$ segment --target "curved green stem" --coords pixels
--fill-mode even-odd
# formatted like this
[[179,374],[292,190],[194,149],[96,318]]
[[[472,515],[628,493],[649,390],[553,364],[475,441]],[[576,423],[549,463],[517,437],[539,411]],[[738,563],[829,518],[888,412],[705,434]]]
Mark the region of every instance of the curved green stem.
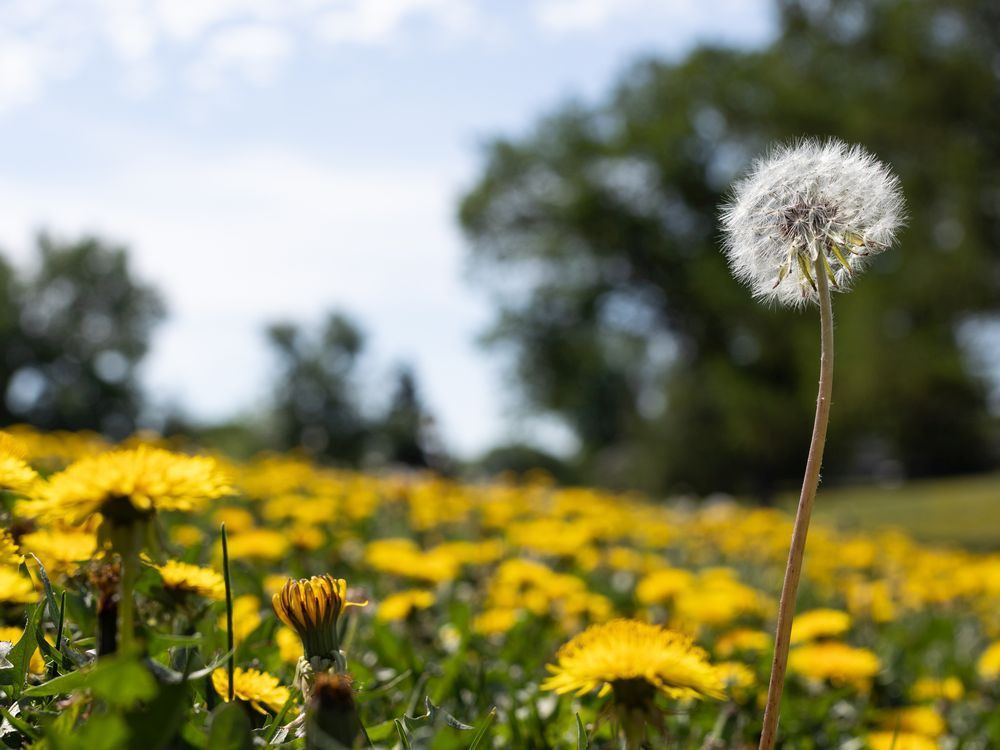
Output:
[[821,248],[815,263],[817,288],[820,311],[821,345],[820,377],[814,426],[792,537],[779,606],[775,639],[775,646],[759,750],[772,750],[775,744],[790,641],[791,629],[810,519],[819,481],[830,409],[834,356],[833,317],[828,277],[823,264],[824,253]]

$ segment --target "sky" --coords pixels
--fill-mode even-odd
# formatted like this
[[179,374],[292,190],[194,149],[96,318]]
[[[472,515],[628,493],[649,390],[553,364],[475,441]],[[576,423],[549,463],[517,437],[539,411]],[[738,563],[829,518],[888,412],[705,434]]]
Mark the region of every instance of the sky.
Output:
[[0,250],[18,264],[31,262],[34,235],[41,229],[66,240],[91,232],[129,247],[137,274],[162,290],[170,315],[157,332],[141,373],[151,400],[209,422],[252,411],[265,404],[275,368],[262,332],[269,321],[288,320],[315,326],[330,309],[344,310],[359,322],[369,338],[362,374],[367,398],[375,402],[391,385],[387,373],[400,363],[411,363],[446,448],[468,457],[514,435],[557,447],[566,437],[550,424],[514,418],[514,388],[504,381],[504,362],[475,343],[493,316],[488,299],[466,278],[466,247],[455,218],[458,201],[483,167],[483,145],[493,137],[526,134],[539,117],[568,101],[596,102],[636,58],[647,55],[676,58],[701,42],[760,45],[773,35],[773,16],[764,0],[77,0],[0,0]]

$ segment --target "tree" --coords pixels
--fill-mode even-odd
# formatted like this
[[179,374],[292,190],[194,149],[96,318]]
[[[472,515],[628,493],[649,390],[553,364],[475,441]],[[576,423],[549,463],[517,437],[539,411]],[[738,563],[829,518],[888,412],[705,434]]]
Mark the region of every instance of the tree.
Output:
[[780,34],[761,51],[701,47],[679,62],[643,61],[630,70],[602,104],[564,106],[522,140],[499,139],[489,146],[483,175],[461,203],[460,218],[469,241],[473,273],[498,299],[498,318],[485,340],[511,349],[515,377],[529,406],[562,416],[581,438],[581,459],[593,481],[658,489],[739,490],[765,495],[799,477],[815,394],[816,318],[756,305],[731,277],[719,249],[715,213],[729,184],[768,143],[809,135],[834,136],[864,144],[899,171],[912,213],[900,250],[884,254],[851,294],[838,300],[837,416],[831,428],[825,473],[844,476],[899,470],[914,476],[980,469],[994,459],[987,439],[986,384],[976,376],[958,337],[968,320],[998,320],[1000,284],[1000,111],[994,62],[1000,54],[1000,9],[990,0],[783,1],[778,3]]
[[430,418],[420,395],[415,374],[411,367],[405,365],[398,368],[394,376],[395,382],[394,390],[386,412],[375,427],[377,434],[376,443],[385,462],[418,468],[430,468],[431,462],[427,442],[427,434]]
[[0,409],[3,423],[26,422],[44,429],[97,430],[117,439],[134,432],[144,402],[136,368],[148,351],[151,332],[164,316],[164,306],[156,289],[135,279],[126,250],[92,237],[61,243],[44,234],[37,239],[37,270],[20,275],[0,259],[0,342],[4,355],[0,363],[0,387],[4,396]]
[[341,313],[330,313],[317,332],[310,334],[291,322],[274,324],[267,330],[267,337],[279,361],[279,372],[275,390],[274,415],[279,445],[283,448],[302,448],[311,454],[351,465],[359,464],[364,454],[368,434],[368,426],[359,406],[355,369],[359,357],[364,347],[364,335],[354,322]]

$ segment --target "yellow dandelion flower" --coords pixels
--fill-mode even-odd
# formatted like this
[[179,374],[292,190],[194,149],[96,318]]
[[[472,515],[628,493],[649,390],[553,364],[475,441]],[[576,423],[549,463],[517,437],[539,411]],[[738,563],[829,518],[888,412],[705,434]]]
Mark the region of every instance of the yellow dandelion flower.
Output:
[[0,565],[18,565],[23,561],[23,557],[19,551],[18,545],[6,530],[0,530]]
[[[233,599],[233,620],[234,640],[238,643],[242,641],[254,631],[261,624],[261,602],[259,598],[253,595],[243,595]],[[220,629],[225,630],[227,626],[227,619],[225,613],[218,618],[217,625]]]
[[211,568],[206,568],[173,560],[169,560],[163,565],[154,566],[160,574],[166,589],[179,595],[194,594],[215,600],[222,600],[225,596],[225,586],[223,576]]
[[345,579],[335,579],[327,574],[299,580],[289,579],[278,593],[272,596],[272,605],[276,614],[285,624],[296,631],[302,640],[306,657],[335,658],[339,652],[337,621],[343,609],[353,606],[365,606],[368,602],[351,602],[347,600],[347,585]]
[[720,657],[727,658],[738,652],[744,653],[757,653],[762,652],[770,648],[772,639],[771,635],[767,632],[745,628],[737,628],[721,635],[717,641],[713,650]]
[[383,621],[398,621],[407,618],[411,612],[417,609],[426,609],[433,606],[435,599],[433,591],[417,589],[399,592],[386,597],[379,605],[376,614],[376,618]]
[[735,700],[742,702],[746,700],[757,683],[757,679],[754,671],[744,664],[737,662],[722,662],[715,665],[715,669],[724,684],[727,694]]
[[[233,685],[235,699],[248,703],[254,710],[265,715],[268,711],[277,714],[289,699],[290,695],[288,688],[281,686],[278,679],[272,675],[255,669],[244,669],[235,667]],[[219,667],[212,674],[212,683],[216,691],[224,700],[228,700],[229,680],[227,670]]]
[[795,615],[791,631],[791,643],[795,644],[808,642],[823,638],[837,637],[845,633],[851,627],[851,616],[846,612],[830,609],[813,609]]
[[934,740],[919,734],[890,731],[871,732],[866,737],[868,745],[871,750],[939,750],[938,743]]
[[519,610],[508,608],[492,608],[484,611],[475,617],[473,621],[473,630],[483,635],[496,635],[509,632],[517,623],[519,616]]
[[212,519],[216,527],[225,522],[228,534],[235,534],[255,527],[255,520],[253,515],[249,510],[238,506],[228,505],[216,509],[212,515]]
[[29,466],[25,459],[26,451],[23,445],[15,438],[5,432],[0,432],[0,490],[22,495],[30,495],[40,480],[36,471]]
[[41,561],[50,576],[70,575],[77,571],[81,562],[93,559],[98,551],[97,539],[95,533],[85,530],[44,529],[24,535],[21,540],[23,549],[36,555]]
[[293,664],[297,662],[299,658],[303,654],[301,642],[294,630],[285,626],[281,626],[277,631],[275,635],[275,640],[278,647],[279,655],[282,661]]
[[172,541],[181,547],[192,547],[201,544],[205,538],[205,534],[199,527],[188,524],[179,524],[174,526],[170,530],[170,537]]
[[690,571],[671,568],[654,571],[640,580],[636,587],[636,596],[639,602],[646,605],[663,603],[671,600],[678,594],[689,589],[694,582],[695,577]]
[[913,733],[935,738],[944,734],[946,730],[946,723],[944,719],[935,709],[928,706],[915,706],[901,708],[884,712],[879,719],[880,726],[888,731],[897,731]]
[[878,657],[872,652],[866,649],[852,647],[839,641],[827,641],[799,646],[791,650],[788,660],[788,670],[807,678],[817,680],[827,680],[834,684],[843,684],[852,685],[860,690],[868,690],[873,677],[877,674],[881,666]]
[[943,699],[950,701],[958,701],[964,696],[965,690],[961,681],[957,677],[951,676],[943,679],[937,679],[929,677],[918,678],[911,691],[911,698],[916,701],[931,701]]
[[977,671],[980,676],[987,680],[993,680],[1000,679],[1000,641],[996,641],[987,648],[980,657],[977,662]]
[[228,551],[231,559],[253,559],[267,561],[277,561],[284,558],[290,546],[290,540],[282,533],[274,529],[260,528],[251,528],[232,535],[228,537]]
[[561,694],[573,692],[580,696],[597,689],[602,695],[613,692],[617,701],[631,702],[635,700],[649,701],[657,691],[673,699],[725,697],[725,684],[721,676],[709,662],[707,653],[695,645],[687,635],[655,625],[633,620],[618,619],[592,626],[562,646],[556,654],[556,664],[547,666],[551,674],[541,687]]
[[[24,632],[22,628],[10,626],[0,626],[0,641],[5,641],[15,645],[19,641]],[[41,655],[40,650],[36,649],[29,660],[29,671],[33,674],[39,675],[45,673],[45,662]]]
[[21,575],[16,567],[6,566],[0,566],[0,603],[21,604],[33,603],[38,599],[38,595],[31,580]]
[[19,512],[49,523],[80,524],[97,514],[117,525],[130,525],[159,511],[191,511],[199,509],[205,501],[231,494],[230,486],[214,460],[206,457],[193,457],[146,446],[131,449],[119,450],[80,459],[61,472],[54,475],[36,491],[36,499],[20,503]]

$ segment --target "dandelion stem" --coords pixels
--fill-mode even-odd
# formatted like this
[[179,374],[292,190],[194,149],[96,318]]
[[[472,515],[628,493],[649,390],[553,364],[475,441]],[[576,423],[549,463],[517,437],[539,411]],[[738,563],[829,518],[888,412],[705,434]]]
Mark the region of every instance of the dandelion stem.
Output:
[[775,744],[790,641],[791,629],[810,519],[819,480],[829,418],[834,358],[833,320],[830,290],[827,275],[821,265],[823,253],[819,252],[816,262],[816,272],[820,312],[821,348],[820,377],[814,426],[797,513],[795,520],[778,612],[775,640],[775,646],[759,750],[772,750]]

